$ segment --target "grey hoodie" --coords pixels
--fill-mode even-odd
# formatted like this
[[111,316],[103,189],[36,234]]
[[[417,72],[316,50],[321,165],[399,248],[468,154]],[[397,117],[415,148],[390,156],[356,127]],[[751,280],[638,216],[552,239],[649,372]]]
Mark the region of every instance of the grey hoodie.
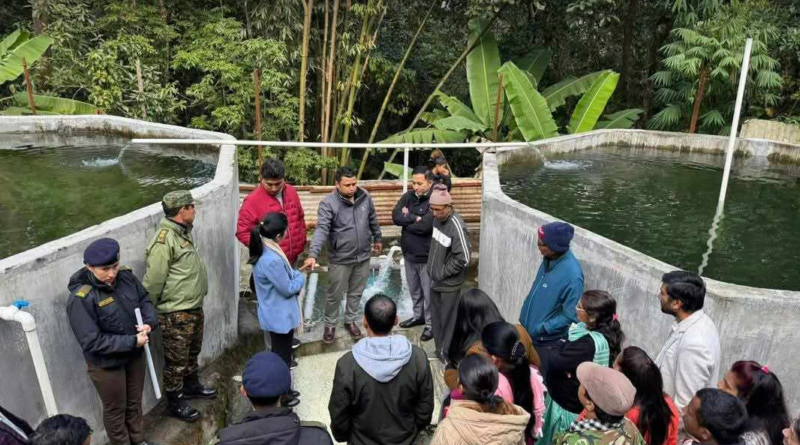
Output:
[[378,382],[385,383],[395,378],[403,367],[409,362],[412,352],[411,344],[406,337],[399,335],[393,335],[384,337],[371,337],[365,338],[356,343],[352,349],[354,359],[363,370]]

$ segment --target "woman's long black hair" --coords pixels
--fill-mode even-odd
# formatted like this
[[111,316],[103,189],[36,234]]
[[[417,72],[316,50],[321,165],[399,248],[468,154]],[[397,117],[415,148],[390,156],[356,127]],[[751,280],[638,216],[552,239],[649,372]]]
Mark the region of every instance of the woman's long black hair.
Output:
[[617,365],[622,373],[628,378],[636,389],[636,394],[634,404],[639,407],[640,411],[639,421],[637,426],[643,437],[649,436],[648,445],[660,445],[664,443],[668,435],[668,430],[672,420],[673,414],[664,397],[662,376],[658,367],[645,351],[635,346],[631,346],[623,350],[617,361]]
[[789,427],[790,421],[781,382],[771,370],[754,361],[738,361],[732,365],[731,371],[736,375],[738,396],[745,404],[748,414],[748,421],[746,431],[764,431],[769,438],[772,445],[779,445],[783,443],[782,430]]
[[276,212],[271,212],[266,215],[260,223],[255,225],[251,230],[250,235],[248,264],[256,264],[263,253],[264,247],[262,237],[267,238],[274,241],[285,232],[288,226],[288,220],[285,214]]
[[581,299],[581,303],[588,316],[590,321],[586,323],[589,330],[595,331],[601,333],[608,342],[609,350],[609,357],[614,358],[620,353],[622,343],[624,342],[625,336],[617,317],[616,310],[616,302],[608,292],[600,290],[587,290],[583,295]]
[[515,404],[520,406],[531,415],[525,431],[526,438],[533,438],[533,429],[536,420],[533,414],[534,402],[534,396],[531,386],[530,366],[524,345],[521,342],[516,328],[508,322],[495,322],[488,325],[482,330],[481,341],[487,352],[501,360],[500,372],[507,377],[511,385]]
[[476,354],[472,354],[463,359],[460,363],[458,368],[459,374],[459,380],[464,389],[464,397],[468,400],[476,402],[494,412],[503,402],[501,397],[495,394],[499,381],[499,374],[497,369],[488,358]]
[[454,330],[452,338],[447,355],[449,361],[457,365],[464,357],[471,345],[481,339],[481,333],[484,327],[491,323],[504,320],[492,299],[482,290],[474,288],[468,290],[461,295],[458,305]]

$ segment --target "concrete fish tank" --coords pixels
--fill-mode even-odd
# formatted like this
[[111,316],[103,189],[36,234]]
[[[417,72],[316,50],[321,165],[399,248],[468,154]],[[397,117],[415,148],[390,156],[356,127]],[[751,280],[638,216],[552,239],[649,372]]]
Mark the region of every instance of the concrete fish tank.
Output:
[[[787,346],[800,341],[800,320],[795,316],[800,308],[800,276],[798,272],[800,201],[798,178],[800,147],[754,139],[738,139],[728,196],[716,237],[709,250],[710,229],[715,215],[727,137],[633,130],[604,130],[536,142],[525,147],[485,154],[479,276],[480,287],[494,297],[506,319],[516,320],[541,260],[536,244],[538,226],[560,219],[576,226],[571,247],[583,268],[586,289],[604,289],[615,297],[628,344],[641,346],[654,358],[669,333],[673,319],[661,313],[657,298],[663,273],[680,268],[696,271],[702,266],[708,292],[704,309],[716,323],[722,340],[722,370],[726,370],[736,360],[748,359],[766,363],[780,375],[790,375],[800,364],[800,358]],[[787,401],[793,409],[800,408],[800,382],[785,381]]]
[[[234,236],[238,203],[238,173],[235,147],[224,142],[234,139],[227,135],[103,115],[93,116],[0,117],[0,308],[9,308],[17,300],[27,300],[28,322],[34,322],[39,346],[31,348],[25,333],[31,326],[0,319],[0,398],[8,409],[13,401],[13,412],[35,425],[54,411],[85,417],[94,428],[93,443],[105,443],[100,400],[86,372],[86,363],[66,317],[67,283],[70,275],[83,266],[81,253],[95,238],[114,237],[121,244],[121,263],[132,268],[138,278],[144,275],[144,251],[163,214],[159,200],[168,189],[191,189],[198,211],[194,235],[209,272],[209,294],[204,303],[205,325],[201,365],[211,362],[237,341],[237,323],[239,258]],[[194,146],[133,146],[126,143],[134,137],[151,138],[220,139],[220,145]],[[144,394],[144,411],[148,411],[158,402],[148,388]],[[46,366],[44,380],[32,353]],[[48,380],[52,395],[45,400],[43,382]],[[154,351],[160,351],[160,335],[153,335]],[[155,353],[156,369],[161,369],[162,357]]]

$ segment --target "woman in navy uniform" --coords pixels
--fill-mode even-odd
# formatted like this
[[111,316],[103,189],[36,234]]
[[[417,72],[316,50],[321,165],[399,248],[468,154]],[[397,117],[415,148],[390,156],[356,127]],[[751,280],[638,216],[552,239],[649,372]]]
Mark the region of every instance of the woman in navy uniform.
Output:
[[[145,289],[129,268],[120,266],[120,247],[117,241],[109,238],[102,238],[91,243],[84,252],[84,267],[71,276],[68,287],[71,293],[67,305],[67,312],[74,335],[81,346],[87,363],[88,374],[100,396],[103,406],[103,422],[111,445],[146,444],[143,434],[142,397],[146,368],[143,346],[148,343],[150,333],[157,325],[157,315]],[[141,309],[144,325],[138,328],[135,315],[135,308]]]

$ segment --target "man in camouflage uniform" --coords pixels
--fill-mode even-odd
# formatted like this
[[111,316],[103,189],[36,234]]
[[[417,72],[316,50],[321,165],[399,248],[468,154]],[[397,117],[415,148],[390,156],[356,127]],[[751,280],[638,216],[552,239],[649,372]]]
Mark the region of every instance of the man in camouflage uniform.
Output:
[[557,445],[647,445],[636,425],[624,416],[632,408],[636,394],[636,390],[626,376],[619,371],[590,362],[584,362],[577,369],[577,377],[581,384],[578,395],[586,413],[585,418],[576,420],[568,430],[555,435],[552,444]]
[[191,233],[196,212],[193,199],[189,191],[180,190],[167,193],[161,202],[166,217],[160,221],[157,232],[146,249],[146,272],[143,283],[159,313],[159,323],[162,328],[165,360],[164,375],[164,385],[168,401],[168,414],[181,420],[191,422],[198,420],[201,416],[200,412],[189,405],[185,400],[196,398],[214,398],[217,390],[205,387],[199,382],[197,357],[201,351],[204,325],[203,302],[208,290],[207,273]]

